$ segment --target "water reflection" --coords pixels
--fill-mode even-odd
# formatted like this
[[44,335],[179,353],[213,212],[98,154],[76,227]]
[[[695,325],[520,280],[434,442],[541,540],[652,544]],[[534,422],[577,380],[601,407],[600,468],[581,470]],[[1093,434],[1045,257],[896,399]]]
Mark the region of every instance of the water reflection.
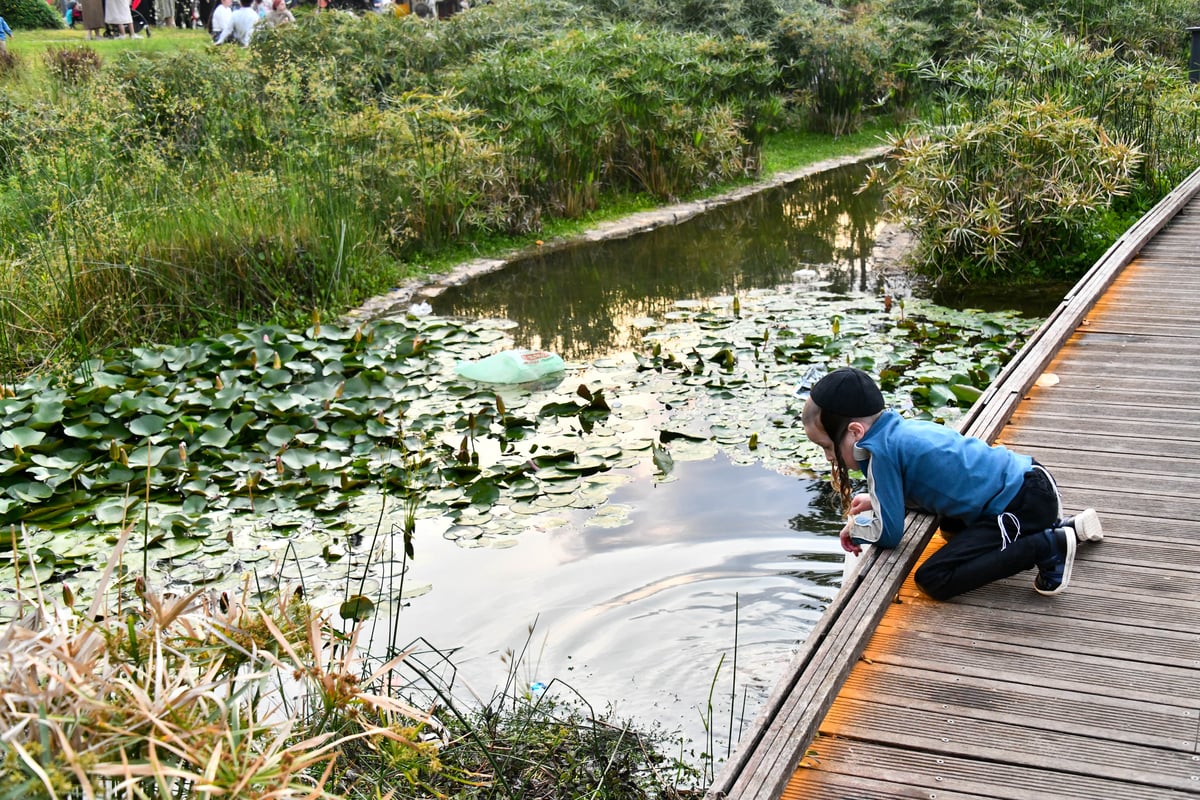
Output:
[[882,196],[876,187],[861,191],[867,172],[866,166],[854,165],[822,173],[790,187],[782,187],[718,208],[676,226],[665,227],[625,239],[575,246],[528,259],[448,290],[431,301],[435,313],[448,316],[509,318],[519,324],[512,332],[517,345],[556,352],[570,359],[586,359],[638,347],[637,321],[645,317],[661,317],[681,299],[701,300],[789,282],[796,271],[818,267],[835,292],[867,290],[872,246],[881,223]]
[[[671,482],[659,482],[648,462],[607,499],[605,507],[628,506],[627,520],[619,527],[598,526],[587,511],[551,513],[508,551],[465,550],[447,542],[417,543],[421,558],[411,565],[413,580],[436,587],[400,614],[402,625],[456,651],[455,665],[483,696],[502,683],[511,664],[503,654],[522,650],[537,623],[518,682],[566,680],[599,709],[611,704],[620,716],[678,731],[692,742],[704,743],[709,723],[716,723],[714,751],[721,758],[758,709],[841,583],[844,558],[836,534],[841,525],[827,484],[810,478],[783,475],[756,464],[737,466],[721,453],[707,460],[678,463]],[[868,168],[850,165],[712,211],[691,220],[624,239],[554,251],[449,289],[430,301],[438,315],[513,320],[506,332],[518,346],[550,350],[578,363],[642,348],[639,320],[669,318],[682,299],[715,305],[739,294],[819,277],[823,291],[839,295],[878,291],[884,279],[873,269],[872,249],[882,224],[882,198],[877,188],[861,191]]]

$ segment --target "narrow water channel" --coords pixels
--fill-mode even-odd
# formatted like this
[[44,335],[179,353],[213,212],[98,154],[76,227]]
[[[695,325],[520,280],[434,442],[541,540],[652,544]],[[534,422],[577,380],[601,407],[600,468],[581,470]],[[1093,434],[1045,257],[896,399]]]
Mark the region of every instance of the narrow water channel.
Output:
[[[605,505],[625,510],[614,518],[571,509],[549,514],[503,549],[471,548],[441,538],[438,520],[423,520],[409,580],[433,587],[402,610],[398,626],[449,655],[458,682],[486,700],[511,676],[518,689],[546,684],[565,697],[576,691],[595,708],[684,739],[686,760],[698,765],[706,752],[723,761],[840,585],[844,559],[835,534],[840,526],[824,484],[811,474],[733,459],[719,450],[704,458],[680,462],[665,480],[649,462],[626,471]],[[728,303],[728,298],[764,290],[869,298],[876,307],[882,294],[902,291],[877,265],[873,249],[883,225],[881,197],[876,190],[861,191],[867,168],[851,165],[714,210],[689,221],[620,240],[570,247],[525,260],[447,291],[431,301],[438,316],[506,320],[514,345],[557,352],[574,365],[587,365],[645,348],[646,320],[667,320],[688,304]]]

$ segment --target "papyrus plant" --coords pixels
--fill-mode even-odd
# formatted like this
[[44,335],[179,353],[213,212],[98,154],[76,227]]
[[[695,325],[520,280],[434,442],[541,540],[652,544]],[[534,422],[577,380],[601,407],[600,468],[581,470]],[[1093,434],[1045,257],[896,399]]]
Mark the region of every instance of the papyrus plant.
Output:
[[1137,148],[1110,137],[1100,125],[1077,110],[1051,100],[996,103],[982,119],[933,131],[908,130],[896,137],[888,203],[916,234],[920,247],[916,257],[922,270],[937,279],[954,276],[968,279],[993,274],[1023,275],[1031,267],[1055,259],[1112,199],[1129,191],[1132,175],[1143,157]]

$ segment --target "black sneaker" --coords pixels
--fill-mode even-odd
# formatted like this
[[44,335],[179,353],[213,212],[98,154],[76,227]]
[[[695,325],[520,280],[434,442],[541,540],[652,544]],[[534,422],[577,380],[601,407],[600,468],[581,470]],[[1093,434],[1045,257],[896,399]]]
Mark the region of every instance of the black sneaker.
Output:
[[1041,535],[1045,536],[1051,543],[1054,555],[1037,566],[1039,571],[1034,583],[1035,590],[1044,595],[1055,595],[1065,590],[1069,582],[1076,550],[1076,537],[1070,530],[1063,528],[1055,528],[1042,531]]
[[1097,512],[1093,509],[1089,508],[1072,517],[1068,517],[1060,523],[1064,527],[1072,528],[1078,541],[1082,542],[1086,541],[1091,542],[1101,541],[1104,536],[1101,523]]

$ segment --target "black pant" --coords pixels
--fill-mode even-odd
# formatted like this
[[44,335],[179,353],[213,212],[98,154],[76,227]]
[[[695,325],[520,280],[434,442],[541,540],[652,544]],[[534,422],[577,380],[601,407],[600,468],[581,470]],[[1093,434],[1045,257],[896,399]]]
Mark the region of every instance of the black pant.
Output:
[[[948,519],[942,520],[942,529],[948,541],[916,571],[914,578],[920,588],[935,599],[944,600],[1030,568],[1053,556],[1052,544],[1038,533],[1059,523],[1059,499],[1053,482],[1042,468],[1033,468],[1025,475],[1022,488],[1006,508],[1005,513],[1014,515],[1020,526],[1020,535],[1004,547],[1000,524],[995,517],[982,518],[970,524]],[[1015,525],[1006,524],[1010,537],[1015,533]]]

